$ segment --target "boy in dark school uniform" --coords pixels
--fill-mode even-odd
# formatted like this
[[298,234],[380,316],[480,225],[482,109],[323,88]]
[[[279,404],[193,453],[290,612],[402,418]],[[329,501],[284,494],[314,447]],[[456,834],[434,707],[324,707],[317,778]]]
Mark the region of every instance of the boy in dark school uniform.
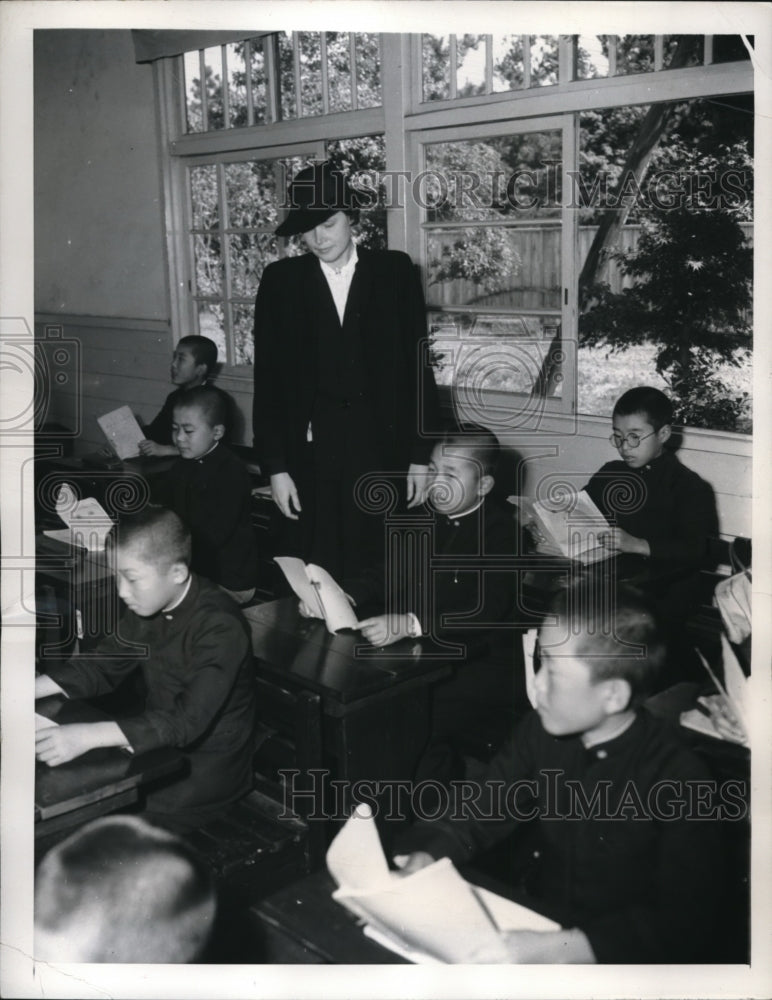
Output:
[[[139,668],[146,691],[144,709],[103,722],[63,725],[40,730],[36,735],[36,757],[51,766],[58,766],[97,747],[119,747],[138,753],[162,746],[181,748],[190,766],[188,775],[147,795],[145,816],[179,831],[202,825],[250,789],[255,703],[251,639],[247,624],[230,597],[212,583],[190,572],[190,534],[174,511],[149,506],[141,512],[124,517],[111,533],[118,595],[126,606],[117,634],[106,636],[91,657],[48,666],[36,679],[36,698],[60,693],[76,699],[103,696]],[[140,652],[133,655],[126,653],[127,644],[136,644]]]
[[[139,444],[141,455],[157,457],[178,455],[178,450],[172,439],[173,410],[177,403],[184,400],[186,392],[198,386],[207,385],[217,365],[218,355],[216,344],[208,337],[191,335],[180,338],[175,348],[170,369],[171,381],[177,388],[168,395],[161,410],[152,422],[144,428],[146,439]],[[226,427],[230,428],[230,409],[233,401],[221,389],[217,389],[226,403]]]
[[211,871],[180,838],[135,816],[112,816],[91,821],[49,851],[35,874],[35,927],[34,954],[37,960],[48,962],[181,963],[200,961],[211,935],[216,913],[216,895]]
[[192,569],[220,585],[240,604],[248,603],[254,597],[257,568],[257,546],[251,519],[251,485],[247,468],[224,442],[226,414],[221,394],[211,386],[189,389],[175,406],[173,418],[173,438],[180,456],[156,487],[156,498],[179,515],[191,531],[193,548]]
[[669,639],[674,638],[684,622],[700,603],[700,569],[709,568],[708,539],[719,532],[714,493],[710,485],[681,463],[673,451],[666,447],[672,432],[673,409],[670,400],[659,389],[643,386],[629,390],[620,397],[613,410],[611,443],[619,450],[620,459],[605,464],[591,479],[585,488],[600,510],[614,525],[600,542],[622,553],[618,570],[620,578],[635,578],[651,592]]
[[405,637],[428,635],[438,642],[456,645],[447,658],[456,665],[453,677],[434,686],[432,697],[431,738],[418,767],[417,777],[447,781],[463,773],[463,737],[468,731],[483,732],[483,742],[502,742],[515,715],[517,689],[523,694],[519,701],[524,705],[522,635],[514,626],[516,576],[512,561],[520,550],[519,530],[511,512],[493,499],[494,475],[501,455],[496,435],[483,427],[466,424],[434,446],[429,467],[428,499],[433,511],[433,544],[426,566],[400,566],[398,579],[392,580],[392,566],[372,571],[348,589],[359,608],[378,601],[383,608],[385,585],[392,593],[389,612],[360,620],[362,635],[375,646],[385,646]]
[[[675,732],[639,706],[663,661],[663,647],[653,615],[634,592],[609,594],[605,588],[575,586],[557,597],[550,608],[558,622],[540,628],[541,666],[535,677],[535,711],[526,716],[488,766],[480,783],[481,798],[432,822],[420,822],[402,834],[395,864],[408,874],[443,856],[461,864],[500,841],[528,819],[534,838],[509,850],[519,901],[554,918],[563,929],[548,932],[512,931],[505,936],[511,960],[518,963],[575,963],[694,962],[711,960],[717,908],[722,879],[716,786],[696,756],[681,744]],[[736,801],[734,818],[739,818],[743,803]],[[706,787],[714,801],[703,800]]]

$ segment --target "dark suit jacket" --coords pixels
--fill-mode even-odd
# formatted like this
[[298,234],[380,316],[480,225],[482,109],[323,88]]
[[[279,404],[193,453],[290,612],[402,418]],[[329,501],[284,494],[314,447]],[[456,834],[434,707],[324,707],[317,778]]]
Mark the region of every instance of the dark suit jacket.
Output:
[[[377,440],[373,441],[373,469],[406,470],[410,462],[427,462],[434,442],[420,433],[427,420],[435,430],[438,424],[436,388],[430,367],[422,364],[419,343],[426,335],[425,307],[418,276],[408,255],[395,251],[370,251],[358,248],[358,261],[348,297],[343,327],[347,336],[361,338],[361,356],[367,381],[360,389],[370,411]],[[320,390],[319,381],[318,344],[341,327],[329,288],[318,261],[311,253],[271,263],[264,271],[257,294],[255,310],[255,360],[254,427],[256,451],[263,471],[269,475],[285,471],[296,477],[303,462],[308,425]],[[323,449],[326,443],[315,436],[315,449]]]

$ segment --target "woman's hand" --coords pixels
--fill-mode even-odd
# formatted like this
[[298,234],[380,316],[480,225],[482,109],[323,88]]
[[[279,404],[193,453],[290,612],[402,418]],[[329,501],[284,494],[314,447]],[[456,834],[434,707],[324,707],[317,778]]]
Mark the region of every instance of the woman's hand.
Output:
[[407,504],[408,508],[420,505],[424,502],[428,487],[428,465],[410,463],[407,475]]
[[270,477],[270,482],[273,500],[285,517],[294,520],[299,520],[298,516],[302,509],[300,503],[296,486],[289,473],[278,473]]
[[417,851],[407,855],[395,855],[392,859],[398,870],[397,874],[404,876],[412,874],[434,863],[435,859],[427,852],[423,851]]

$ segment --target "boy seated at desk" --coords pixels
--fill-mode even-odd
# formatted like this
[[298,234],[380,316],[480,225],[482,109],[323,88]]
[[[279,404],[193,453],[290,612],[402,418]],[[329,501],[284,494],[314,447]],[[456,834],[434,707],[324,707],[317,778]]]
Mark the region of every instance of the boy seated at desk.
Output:
[[251,482],[245,464],[224,444],[226,414],[222,396],[211,386],[192,388],[175,404],[173,418],[173,438],[180,457],[156,484],[154,498],[177,513],[191,531],[193,549],[191,569],[221,586],[241,605],[249,602],[254,595],[257,570],[257,545],[251,518]]
[[444,856],[460,865],[500,841],[528,819],[536,840],[517,842],[509,857],[516,864],[518,900],[556,919],[564,929],[552,932],[509,932],[507,943],[513,963],[575,963],[691,962],[709,960],[721,880],[721,851],[716,821],[702,818],[711,804],[697,800],[689,789],[716,789],[696,755],[679,743],[677,734],[640,707],[662,662],[664,651],[654,617],[635,592],[621,589],[615,597],[603,588],[575,585],[555,598],[550,609],[557,623],[540,628],[541,667],[534,679],[535,711],[524,718],[481,777],[482,797],[470,808],[461,807],[433,822],[421,822],[402,834],[394,864],[409,874]]
[[374,646],[386,646],[403,638],[427,635],[448,649],[448,661],[457,667],[452,677],[435,685],[432,694],[431,734],[415,777],[448,781],[463,774],[464,737],[470,733],[495,746],[503,741],[515,717],[518,702],[524,708],[522,636],[513,623],[517,579],[512,561],[519,551],[519,529],[510,509],[506,509],[491,496],[500,455],[499,441],[489,429],[475,425],[466,425],[449,433],[435,446],[430,460],[427,496],[433,513],[431,549],[425,566],[401,563],[395,580],[390,567],[379,566],[348,588],[358,607],[391,604],[390,612],[359,620],[362,634]]
[[46,666],[46,673],[36,677],[36,698],[59,694],[74,698],[92,698],[109,692],[136,670],[141,670],[146,694],[144,709],[137,714],[118,715],[114,721],[63,725],[40,730],[36,735],[36,757],[50,766],[58,766],[98,747],[118,747],[137,754],[165,745],[181,749],[188,761],[189,773],[178,781],[147,793],[145,817],[181,832],[203,824],[252,788],[251,762],[255,707],[250,629],[233,601],[215,585],[190,571],[191,542],[189,533],[174,511],[149,506],[141,512],[123,517],[108,539],[113,555],[118,595],[126,606],[115,633],[104,638],[90,657]]
[[35,874],[34,955],[38,961],[69,963],[187,963],[201,960],[212,933],[217,903],[212,873],[182,839],[135,816],[114,816],[93,820],[50,850]]
[[685,621],[701,603],[699,570],[709,567],[708,539],[719,532],[714,494],[710,485],[681,463],[673,451],[666,447],[672,432],[673,408],[669,398],[657,388],[642,386],[626,391],[617,401],[613,409],[611,442],[619,452],[621,459],[606,463],[591,479],[585,489],[599,509],[614,526],[600,539],[601,543],[622,553],[618,568],[618,578],[636,578],[640,585],[650,589],[669,639],[677,637]]
[[[161,410],[152,422],[144,428],[146,439],[139,444],[141,456],[150,457],[176,456],[179,452],[172,435],[173,411],[178,402],[184,399],[187,392],[195,387],[208,385],[217,366],[218,353],[216,344],[209,337],[190,335],[180,338],[174,350],[170,369],[171,381],[177,388],[168,395]],[[217,388],[226,406],[226,424],[230,431],[230,417],[232,401],[226,393]]]

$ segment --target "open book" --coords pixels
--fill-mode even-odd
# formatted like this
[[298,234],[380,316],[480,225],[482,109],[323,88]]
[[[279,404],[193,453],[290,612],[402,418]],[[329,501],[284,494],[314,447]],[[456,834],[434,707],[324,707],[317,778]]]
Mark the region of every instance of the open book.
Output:
[[330,634],[344,628],[357,629],[358,620],[349,599],[332,577],[321,567],[311,564],[306,564],[299,558],[287,556],[278,556],[273,560],[278,564],[295,593],[311,612],[313,616],[324,620]]
[[145,439],[145,435],[139,425],[131,410],[128,406],[123,406],[97,418],[98,423],[108,441],[118,457],[122,459],[134,458],[140,456],[139,443]]
[[59,489],[55,504],[56,513],[68,527],[62,529],[44,530],[43,535],[68,544],[84,548],[90,551],[104,551],[106,538],[113,525],[112,520],[95,498],[76,499],[76,492],[70,484],[63,483]]
[[701,652],[697,650],[698,655],[717,690],[716,694],[702,696],[697,700],[705,711],[698,708],[681,713],[680,723],[686,727],[710,736],[749,747],[748,722],[749,710],[748,681],[726,637],[722,634],[721,639],[724,685],[720,681]]
[[509,959],[502,935],[503,931],[521,929],[547,931],[559,929],[559,925],[529,909],[465,881],[448,858],[441,859],[413,874],[404,876],[389,870],[369,806],[359,805],[332,843],[327,854],[327,867],[339,887],[332,896],[365,922],[365,933],[386,947],[417,963],[508,963]]
[[615,555],[615,550],[600,544],[599,536],[608,531],[610,526],[603,515],[586,492],[582,490],[572,496],[570,504],[560,501],[552,502],[536,500],[527,497],[509,496],[507,500],[521,511],[521,523],[530,533],[537,545],[537,551],[547,554],[563,556],[588,565]]

